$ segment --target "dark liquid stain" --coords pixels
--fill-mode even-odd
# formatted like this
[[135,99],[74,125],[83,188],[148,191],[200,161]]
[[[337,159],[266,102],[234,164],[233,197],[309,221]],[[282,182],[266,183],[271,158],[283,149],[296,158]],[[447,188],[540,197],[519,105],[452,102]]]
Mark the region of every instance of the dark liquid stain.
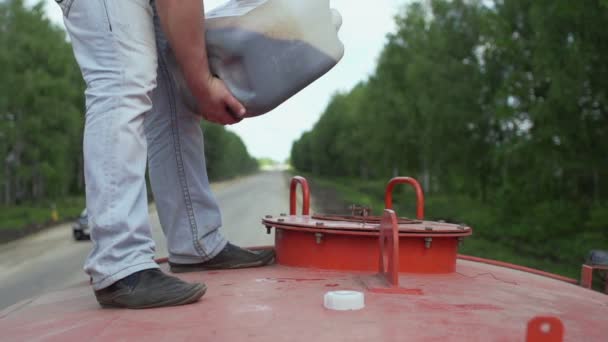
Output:
[[[286,40],[269,38],[259,33],[236,28],[208,29],[206,36],[210,67],[213,74],[222,79],[236,98],[246,107],[248,117],[264,114],[275,108],[327,72],[337,63],[336,59],[328,55],[306,42],[299,40]],[[186,105],[196,112],[197,105],[180,73],[177,81],[179,89],[184,94]],[[169,57],[170,63],[175,63],[174,57]],[[173,65],[172,70],[177,73],[177,66]]]
[[317,278],[274,278],[278,281],[294,281],[298,282],[307,281],[320,281],[325,280],[327,279]]
[[427,309],[439,310],[448,311],[474,311],[481,310],[498,311],[503,310],[503,308],[495,305],[489,304],[451,304],[439,303],[425,302],[419,304]]
[[280,283],[290,281],[300,282],[307,281],[322,281],[327,279],[317,278],[266,278],[266,280],[275,281]]

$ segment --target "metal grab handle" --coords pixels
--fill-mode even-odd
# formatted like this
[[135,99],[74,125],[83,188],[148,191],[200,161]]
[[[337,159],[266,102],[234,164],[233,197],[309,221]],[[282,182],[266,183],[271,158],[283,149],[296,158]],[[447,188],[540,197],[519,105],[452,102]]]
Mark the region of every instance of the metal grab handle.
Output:
[[386,189],[385,196],[385,209],[393,209],[393,205],[392,194],[395,185],[400,184],[407,184],[411,185],[414,189],[416,193],[417,207],[416,215],[418,220],[424,220],[424,197],[422,189],[419,183],[414,178],[408,177],[395,177],[389,181]]
[[291,179],[290,188],[290,215],[296,215],[297,204],[296,201],[296,195],[297,185],[299,184],[301,188],[303,199],[302,215],[309,215],[310,211],[310,192],[307,180],[303,177],[299,176],[295,176]]

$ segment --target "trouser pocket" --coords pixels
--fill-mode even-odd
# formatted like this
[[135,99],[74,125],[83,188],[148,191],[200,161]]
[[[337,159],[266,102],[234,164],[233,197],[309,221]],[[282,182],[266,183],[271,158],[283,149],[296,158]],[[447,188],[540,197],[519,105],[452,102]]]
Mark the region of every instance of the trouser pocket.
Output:
[[67,17],[68,17],[70,9],[72,5],[75,0],[56,0],[54,1],[58,4],[62,11],[64,16]]

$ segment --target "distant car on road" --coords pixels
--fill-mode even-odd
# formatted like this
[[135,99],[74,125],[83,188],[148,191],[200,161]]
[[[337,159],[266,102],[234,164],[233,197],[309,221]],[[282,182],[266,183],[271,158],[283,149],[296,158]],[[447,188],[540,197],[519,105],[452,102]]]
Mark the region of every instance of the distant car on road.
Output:
[[87,209],[85,208],[81,213],[74,225],[72,226],[73,232],[73,236],[76,241],[86,240],[90,240],[90,232],[89,228],[88,223]]

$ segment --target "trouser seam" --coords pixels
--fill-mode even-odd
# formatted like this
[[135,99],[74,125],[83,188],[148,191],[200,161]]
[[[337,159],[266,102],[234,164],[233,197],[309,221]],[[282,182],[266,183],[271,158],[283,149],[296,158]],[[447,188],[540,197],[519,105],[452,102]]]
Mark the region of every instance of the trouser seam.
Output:
[[[116,198],[116,190],[117,186],[116,179],[116,168],[111,166],[116,165],[116,155],[115,151],[118,138],[117,119],[117,111],[120,107],[123,98],[120,96],[113,95],[112,107],[110,107],[109,114],[110,129],[108,131],[106,138],[106,146],[110,146],[111,151],[110,155],[106,160],[104,175],[106,179],[110,178],[110,188],[106,195],[107,196],[104,201],[107,205],[111,222],[115,222],[116,218],[115,211],[116,208],[114,198]],[[117,42],[114,31],[110,30],[107,32],[114,48],[114,62],[124,65],[124,56]],[[123,68],[120,68],[120,83],[119,87],[123,90],[125,85],[125,73]],[[106,10],[106,17],[109,23],[106,0],[102,0],[103,5]]]
[[[94,285],[102,283],[108,279],[111,278],[117,274],[118,274],[131,268],[133,268],[144,264],[155,263],[152,259],[148,261],[142,262],[130,265],[124,268],[104,277],[104,278],[99,280],[92,283]],[[158,268],[158,263],[157,266],[156,268]]]
[[[124,30],[110,31],[106,21],[110,19],[108,14],[112,14],[112,21],[121,22],[132,14],[142,26],[150,23],[149,13],[134,5],[117,8],[117,2],[106,0],[73,1],[69,18],[63,18],[73,43],[75,55],[86,83],[87,117],[83,139],[87,188],[87,203],[93,246],[85,262],[84,269],[94,280],[102,279],[94,283],[98,287],[141,269],[154,267],[153,257],[154,248],[145,201],[144,169],[140,167],[146,152],[145,145],[141,144],[141,122],[149,108],[149,97],[144,93],[153,85],[156,68],[155,60],[147,58],[151,53],[155,53],[153,33],[142,30],[141,41],[136,41]],[[131,53],[143,56],[144,63],[135,65]],[[133,82],[129,79],[131,70],[135,70]],[[109,12],[104,12],[102,6],[107,3]],[[135,44],[144,43],[135,51]],[[141,260],[150,260],[148,265]]]
[[171,123],[171,130],[174,148],[178,177],[182,190],[183,197],[185,202],[194,248],[199,255],[204,258],[208,257],[200,243],[198,236],[198,229],[191,198],[184,169],[183,157],[181,151],[181,145],[179,133],[177,113],[174,95],[174,85],[170,74],[167,69],[164,55],[162,53],[158,53],[158,60],[160,72],[164,75],[167,80],[167,98],[169,103],[169,107]]

